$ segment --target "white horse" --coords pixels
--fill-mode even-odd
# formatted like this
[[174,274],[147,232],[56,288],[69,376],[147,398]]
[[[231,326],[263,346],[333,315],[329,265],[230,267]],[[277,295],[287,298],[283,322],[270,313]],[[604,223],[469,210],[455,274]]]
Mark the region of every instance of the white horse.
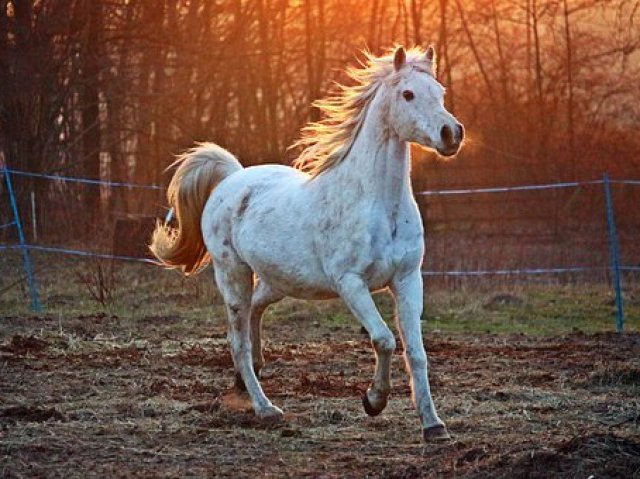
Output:
[[186,274],[197,273],[214,257],[216,281],[227,308],[229,324],[229,339],[239,388],[246,389],[258,418],[280,421],[284,413],[267,398],[257,378],[264,363],[261,338],[261,317],[267,306],[287,296],[306,299],[341,298],[368,332],[376,355],[375,375],[362,400],[367,414],[375,416],[385,408],[390,390],[390,362],[396,346],[394,336],[377,310],[370,292],[389,287],[395,297],[398,323],[411,380],[412,398],[422,422],[425,440],[447,439],[447,430],[435,410],[428,381],[427,358],[423,344],[420,321],[423,304],[421,266],[424,250],[423,227],[410,182],[410,141],[434,149],[444,157],[458,152],[464,136],[463,126],[443,107],[444,88],[436,81],[434,50],[398,49],[380,58],[369,55],[365,66],[348,71],[356,86],[342,87],[337,95],[317,103],[326,119],[305,128],[303,137],[296,145],[304,147],[295,168],[278,165],[266,165],[244,168],[232,154],[212,143],[201,144],[181,156],[167,192],[178,221],[177,230],[158,224],[150,248],[164,266],[181,269]]

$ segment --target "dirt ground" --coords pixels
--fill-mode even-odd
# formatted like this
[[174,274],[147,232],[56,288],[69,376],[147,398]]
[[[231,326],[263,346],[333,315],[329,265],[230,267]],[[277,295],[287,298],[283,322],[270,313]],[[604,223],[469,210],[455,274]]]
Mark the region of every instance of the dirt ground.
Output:
[[360,399],[373,372],[372,348],[356,326],[328,325],[293,317],[268,324],[263,385],[268,396],[286,412],[286,422],[276,425],[261,424],[232,399],[233,372],[223,324],[210,320],[195,321],[178,317],[148,317],[135,321],[100,314],[74,317],[1,317],[0,374],[0,477],[136,477],[218,476],[223,477],[509,477],[640,477],[640,334],[578,334],[549,338],[516,335],[469,335],[429,334],[427,338],[433,391],[439,411],[454,438],[447,443],[423,444],[418,419],[409,400],[409,388],[399,349],[394,360],[393,389],[388,409],[375,419],[365,416]]

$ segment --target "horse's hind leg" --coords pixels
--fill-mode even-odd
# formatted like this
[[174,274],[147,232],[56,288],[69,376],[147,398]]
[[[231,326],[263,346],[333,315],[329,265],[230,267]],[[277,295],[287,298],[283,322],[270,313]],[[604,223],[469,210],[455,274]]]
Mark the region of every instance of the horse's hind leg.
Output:
[[381,413],[386,406],[390,388],[390,368],[392,356],[396,346],[393,334],[383,320],[377,309],[366,284],[359,276],[352,274],[344,275],[339,284],[340,295],[352,312],[362,323],[369,335],[376,354],[376,366],[372,384],[363,397],[363,403],[366,413],[371,416],[375,416]]
[[249,267],[241,263],[232,263],[228,261],[223,264],[219,264],[215,270],[217,283],[226,305],[229,322],[228,336],[236,371],[239,375],[251,400],[255,412],[258,417],[269,420],[281,420],[283,415],[282,411],[271,403],[264,393],[253,368],[252,347],[250,333],[250,320],[251,300],[253,292],[253,274]]
[[[260,376],[260,372],[265,363],[262,351],[262,317],[264,312],[268,306],[282,299],[284,296],[276,292],[263,280],[258,279],[253,292],[251,303],[250,318],[253,365],[253,367],[258,379]],[[240,375],[236,372],[236,387],[242,391],[247,390]]]

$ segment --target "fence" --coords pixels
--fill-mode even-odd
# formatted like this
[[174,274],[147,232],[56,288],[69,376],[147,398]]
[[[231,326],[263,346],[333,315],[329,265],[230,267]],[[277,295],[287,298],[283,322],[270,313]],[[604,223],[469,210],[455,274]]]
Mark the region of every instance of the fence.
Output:
[[[568,189],[586,186],[602,186],[605,206],[603,214],[606,219],[609,248],[609,270],[611,274],[616,310],[616,328],[620,333],[624,328],[624,308],[622,292],[622,272],[640,271],[640,266],[621,264],[618,236],[612,190],[612,186],[619,185],[640,186],[640,180],[624,180],[610,179],[608,174],[604,174],[603,178],[595,180],[504,187],[418,191],[416,197],[430,198],[469,195],[512,193],[529,191],[533,192]],[[0,171],[4,176],[13,220],[1,225],[0,230],[13,227],[17,230],[18,244],[0,245],[0,250],[17,249],[21,251],[23,264],[31,297],[31,308],[39,312],[42,308],[36,280],[29,251],[38,251],[80,256],[147,263],[153,262],[147,258],[100,253],[69,248],[54,247],[38,244],[30,244],[26,240],[11,176],[39,178],[46,180],[106,187],[155,190],[162,190],[163,186],[106,181],[29,172],[5,168]],[[602,270],[602,266],[590,264],[559,267],[461,270],[423,270],[424,277],[470,277],[524,275],[541,275],[575,273]]]

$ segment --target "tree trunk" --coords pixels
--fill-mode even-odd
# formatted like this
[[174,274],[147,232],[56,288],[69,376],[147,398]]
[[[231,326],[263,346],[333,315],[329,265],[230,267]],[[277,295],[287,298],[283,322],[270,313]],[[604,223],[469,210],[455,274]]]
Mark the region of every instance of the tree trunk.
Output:
[[448,110],[453,113],[455,112],[455,96],[452,75],[452,69],[449,57],[448,29],[447,18],[448,0],[439,0],[440,22],[440,39],[438,47],[439,52],[438,56],[439,60],[439,73],[442,69],[442,65],[444,64],[444,80],[447,91],[445,99]]
[[413,28],[414,37],[414,41],[416,45],[422,45],[421,26],[421,3],[417,0],[411,0],[410,6],[411,10],[411,16]]
[[378,16],[379,4],[379,0],[373,0],[370,4],[370,13],[368,29],[367,40],[367,47],[371,52],[376,52],[378,47],[376,43],[375,34],[377,25],[379,21]]
[[535,154],[536,162],[540,160],[544,155],[546,139],[545,129],[545,111],[543,91],[543,78],[541,58],[541,51],[538,20],[538,13],[537,0],[532,0],[532,34],[534,45],[535,79],[536,99],[536,112],[538,121],[537,124],[536,137],[534,141],[535,147]]
[[[86,0],[82,5],[84,20],[81,53],[82,82],[80,100],[82,124],[82,145],[83,153],[81,169],[85,177],[93,179],[100,179],[101,128],[99,115],[100,97],[100,35],[102,28],[102,0]],[[90,227],[86,231],[90,233],[95,225],[92,221],[101,218],[100,209],[100,186],[87,186],[84,195],[84,206],[87,212],[81,216],[87,221],[86,227]]]
[[567,126],[569,155],[570,173],[571,179],[574,179],[576,174],[575,168],[574,145],[574,95],[573,74],[572,45],[569,13],[567,0],[563,0],[563,8],[565,32],[566,62],[568,95],[567,102]]
[[457,7],[459,12],[462,26],[474,57],[490,97],[493,97],[493,87],[485,68],[469,26],[467,22],[465,12],[459,0],[456,0]]
[[279,154],[277,119],[277,99],[273,81],[272,62],[272,48],[270,32],[270,21],[268,9],[265,0],[258,0],[257,5],[258,20],[260,44],[261,84],[262,104],[264,111],[266,135],[264,149],[266,153],[266,161],[277,161]]

